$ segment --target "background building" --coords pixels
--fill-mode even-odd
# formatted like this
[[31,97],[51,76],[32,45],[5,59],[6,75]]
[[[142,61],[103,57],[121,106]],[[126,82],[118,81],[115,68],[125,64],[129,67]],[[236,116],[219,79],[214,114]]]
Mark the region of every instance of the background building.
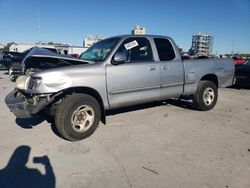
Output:
[[131,31],[131,34],[134,35],[144,35],[146,32],[144,27],[140,27],[139,25],[135,25],[134,29]]
[[201,56],[199,55],[204,55],[208,56],[212,55],[213,41],[213,36],[212,36],[208,33],[198,33],[194,35],[193,34],[192,41],[192,46],[190,50],[189,51],[190,55]]
[[105,37],[97,36],[94,37],[91,35],[89,36],[88,37],[84,39],[83,44],[84,47],[89,48],[90,47],[97,42],[103,40],[104,38]]

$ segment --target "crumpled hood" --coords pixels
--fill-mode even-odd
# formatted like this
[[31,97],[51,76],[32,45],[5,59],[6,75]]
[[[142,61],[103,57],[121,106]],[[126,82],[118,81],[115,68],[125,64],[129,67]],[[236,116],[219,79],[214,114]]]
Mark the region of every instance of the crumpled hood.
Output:
[[89,61],[79,59],[65,55],[59,54],[53,52],[42,48],[36,47],[34,47],[26,56],[23,60],[22,64],[23,63],[29,58],[32,57],[39,57],[59,59],[65,60],[68,61],[66,60],[77,61],[79,65],[80,62],[84,63],[82,64],[90,63],[94,63]]

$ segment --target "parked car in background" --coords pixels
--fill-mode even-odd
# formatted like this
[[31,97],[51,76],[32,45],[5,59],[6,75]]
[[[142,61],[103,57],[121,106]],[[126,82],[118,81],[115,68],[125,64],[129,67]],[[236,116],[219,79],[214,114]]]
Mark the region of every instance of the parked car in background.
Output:
[[[40,113],[47,113],[54,121],[57,132],[64,138],[68,140],[74,141],[83,139],[91,135],[96,129],[100,121],[105,122],[105,114],[106,110],[114,109],[139,104],[184,96],[191,96],[193,100],[193,104],[196,109],[204,111],[210,110],[216,105],[219,87],[227,87],[232,85],[234,74],[234,62],[230,59],[218,59],[190,60],[182,61],[178,48],[173,40],[168,37],[153,35],[145,35],[139,36],[127,35],[108,38],[96,43],[82,54],[79,59],[73,58],[51,53],[41,49],[34,49],[23,59],[23,64],[26,75],[21,76],[17,79],[15,90],[8,94],[5,99],[6,104],[16,117],[21,118],[28,118]],[[39,66],[36,71],[34,65]]]
[[235,67],[235,79],[236,77],[235,84],[237,86],[242,85],[246,85],[250,86],[250,59],[248,59],[242,64],[236,64]]
[[245,59],[244,59],[240,56],[234,56],[233,58],[235,65],[240,65],[245,63]]
[[17,62],[23,61],[22,60],[25,56],[26,55],[28,54],[26,52],[25,55],[23,53],[15,52],[1,52],[0,59],[1,67],[4,69],[9,69],[9,67],[10,67],[12,63]]
[[68,55],[75,58],[79,58],[79,54],[75,53],[74,54],[70,54]]

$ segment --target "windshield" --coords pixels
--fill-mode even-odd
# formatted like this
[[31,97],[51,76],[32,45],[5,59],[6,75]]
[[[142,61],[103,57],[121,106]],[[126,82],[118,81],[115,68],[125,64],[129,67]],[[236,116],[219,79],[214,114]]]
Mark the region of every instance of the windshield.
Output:
[[95,44],[83,53],[81,54],[80,59],[84,60],[95,61],[103,61],[107,56],[112,49],[117,43],[120,39],[121,38],[109,38],[111,39],[106,39],[99,42]]

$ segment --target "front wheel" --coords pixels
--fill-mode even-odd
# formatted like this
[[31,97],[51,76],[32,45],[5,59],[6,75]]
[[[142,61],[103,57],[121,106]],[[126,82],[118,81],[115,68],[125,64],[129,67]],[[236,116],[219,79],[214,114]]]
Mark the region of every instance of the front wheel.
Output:
[[198,85],[198,87],[196,93],[193,97],[193,103],[195,108],[202,111],[207,111],[212,109],[216,104],[218,96],[218,89],[216,85],[213,82],[209,81],[200,81]]
[[75,141],[83,139],[89,136],[95,131],[98,126],[101,117],[101,113],[100,106],[97,100],[90,95],[82,94],[73,94],[64,98],[62,102],[58,105],[55,116],[55,125],[57,130],[60,135],[66,139],[71,141]]

